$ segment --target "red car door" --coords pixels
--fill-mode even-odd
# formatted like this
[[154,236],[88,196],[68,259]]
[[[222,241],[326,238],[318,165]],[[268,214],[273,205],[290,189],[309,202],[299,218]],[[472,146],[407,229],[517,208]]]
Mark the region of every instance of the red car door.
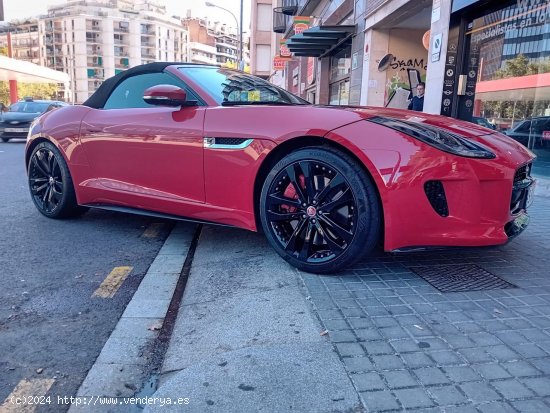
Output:
[[81,128],[81,141],[93,173],[102,187],[121,193],[130,193],[150,198],[179,201],[205,202],[203,163],[203,126],[206,106],[193,106],[180,108],[151,106],[145,103],[142,98],[144,89],[157,84],[173,84],[180,86],[177,79],[166,73],[152,73],[135,76],[122,81],[116,88],[108,99],[103,109],[92,109],[83,120]]

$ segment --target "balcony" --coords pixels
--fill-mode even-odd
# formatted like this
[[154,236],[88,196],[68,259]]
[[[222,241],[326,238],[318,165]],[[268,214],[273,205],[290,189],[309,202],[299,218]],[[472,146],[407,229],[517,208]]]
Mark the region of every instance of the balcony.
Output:
[[144,58],[154,59],[156,58],[156,54],[152,52],[146,52],[142,51],[141,55],[143,59]]
[[282,5],[280,8],[282,13],[289,16],[293,16],[297,14],[299,6],[299,1],[297,0],[282,0]]
[[283,7],[278,7],[273,10],[273,32],[278,33],[285,33],[289,25],[290,19],[290,15],[283,13]]

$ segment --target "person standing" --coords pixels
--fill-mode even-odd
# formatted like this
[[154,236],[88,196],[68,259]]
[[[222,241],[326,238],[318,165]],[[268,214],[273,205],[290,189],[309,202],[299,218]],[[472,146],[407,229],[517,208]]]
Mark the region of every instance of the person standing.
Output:
[[418,111],[423,111],[424,100],[425,86],[425,82],[421,82],[417,85],[416,89],[417,91],[417,95],[412,98],[409,104],[408,108],[409,110]]

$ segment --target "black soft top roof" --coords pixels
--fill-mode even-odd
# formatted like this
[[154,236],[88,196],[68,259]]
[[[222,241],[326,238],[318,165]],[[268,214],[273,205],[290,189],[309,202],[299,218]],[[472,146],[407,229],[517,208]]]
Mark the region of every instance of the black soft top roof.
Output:
[[209,65],[199,65],[191,63],[175,62],[154,62],[133,67],[117,74],[114,76],[105,80],[96,91],[93,95],[88,98],[82,105],[98,109],[103,108],[107,100],[116,86],[126,79],[136,75],[150,73],[158,73],[163,72],[166,67],[174,65],[197,66],[201,66],[208,67]]

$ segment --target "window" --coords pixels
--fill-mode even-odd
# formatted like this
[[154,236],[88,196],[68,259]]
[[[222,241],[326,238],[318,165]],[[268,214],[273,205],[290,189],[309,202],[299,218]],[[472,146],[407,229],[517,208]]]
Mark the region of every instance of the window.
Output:
[[265,4],[258,4],[257,9],[257,31],[267,31],[271,32],[272,28],[273,10],[271,5]]
[[143,101],[143,92],[148,88],[156,85],[167,84],[184,88],[187,90],[182,82],[173,76],[166,73],[149,73],[133,76],[126,79],[118,85],[109,97],[103,108],[106,109],[142,108],[153,107]]

